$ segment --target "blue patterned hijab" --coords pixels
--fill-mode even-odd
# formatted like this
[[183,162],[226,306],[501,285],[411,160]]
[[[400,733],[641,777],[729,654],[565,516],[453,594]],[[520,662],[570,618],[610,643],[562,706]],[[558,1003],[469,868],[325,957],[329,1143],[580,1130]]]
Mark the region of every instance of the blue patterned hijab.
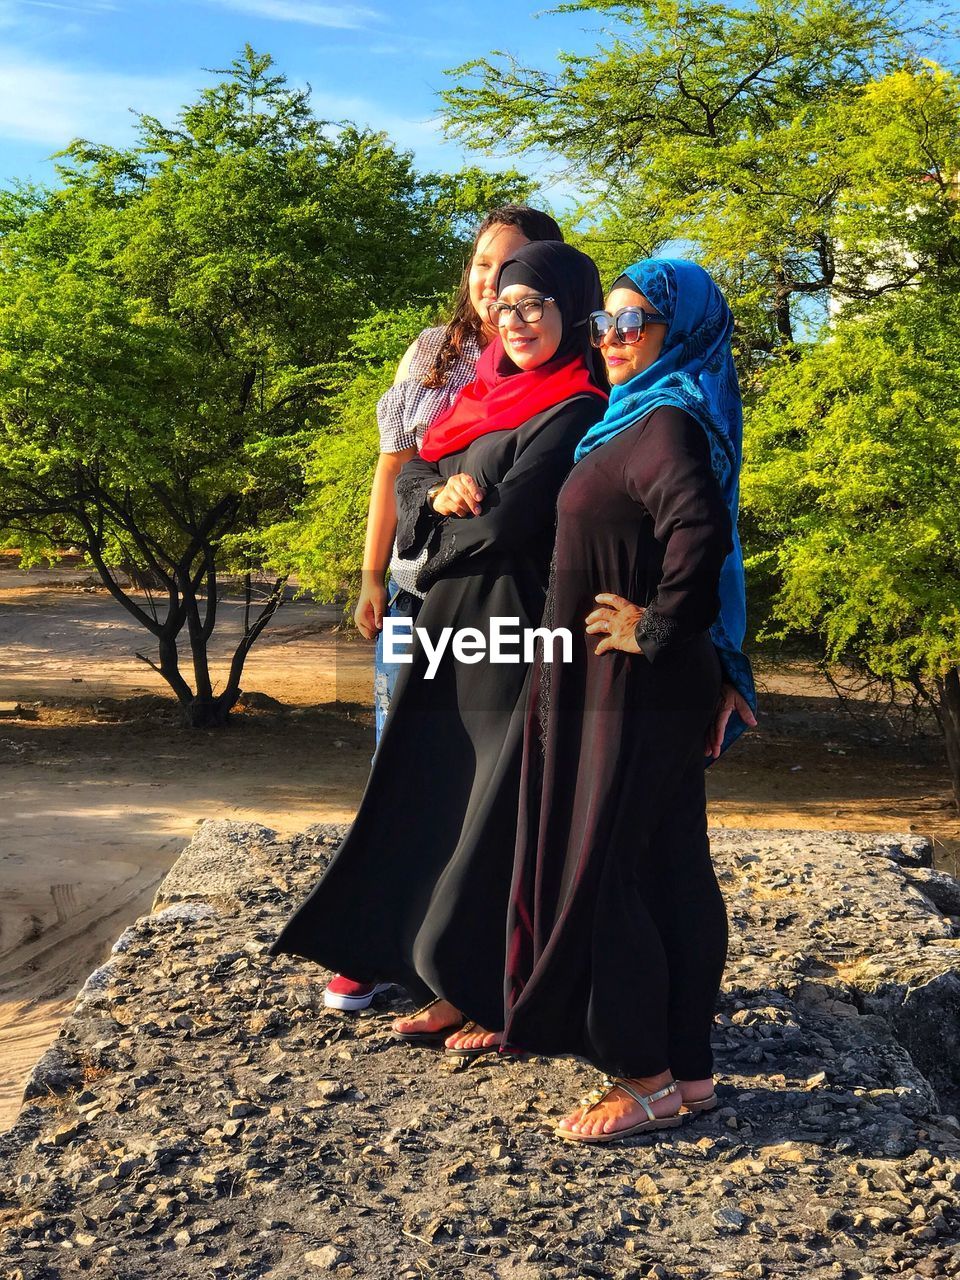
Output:
[[[660,406],[674,406],[687,412],[703,427],[709,442],[713,469],[731,514],[734,547],[724,562],[720,578],[720,614],[710,630],[725,676],[755,710],[756,694],[750,665],[742,650],[746,624],[744,567],[737,528],[742,441],[742,405],[731,346],[734,319],[724,298],[709,274],[695,263],[677,259],[645,259],[627,268],[623,274],[668,322],[661,354],[655,362],[625,384],[612,388],[606,414],[588,431],[576,450],[576,462]],[[723,744],[724,750],[747,728],[735,711],[728,724]]]

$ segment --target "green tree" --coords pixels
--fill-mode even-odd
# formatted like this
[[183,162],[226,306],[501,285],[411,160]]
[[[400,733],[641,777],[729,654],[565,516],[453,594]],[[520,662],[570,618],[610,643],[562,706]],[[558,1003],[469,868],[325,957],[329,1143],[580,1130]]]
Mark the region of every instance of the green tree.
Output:
[[956,800],[960,806],[960,406],[955,385],[960,359],[960,320],[955,297],[930,286],[875,300],[862,316],[842,315],[829,339],[794,360],[783,359],[765,372],[763,393],[749,416],[742,499],[767,541],[768,550],[754,554],[754,568],[773,575],[779,587],[773,610],[779,634],[818,632],[829,659],[851,663],[873,675],[909,685],[931,705],[943,732]]
[[[29,558],[70,542],[82,548],[114,596],[156,640],[156,658],[142,655],[168,682],[194,725],[222,725],[237,700],[245,656],[282,601],[289,556],[258,607],[251,609],[251,572],[263,563],[270,528],[292,521],[304,499],[304,461],[328,417],[327,399],[342,388],[336,365],[361,317],[446,293],[460,270],[467,225],[489,198],[504,199],[523,187],[516,175],[420,175],[385,136],[315,119],[306,93],[294,90],[250,46],[218,82],[183,110],[174,127],[140,115],[137,145],[123,151],[76,140],[61,155],[59,189],[19,188],[0,197],[0,530],[17,538]],[[224,571],[247,574],[245,625],[222,688],[216,692],[208,658]],[[153,589],[147,595],[127,588],[117,570],[125,565]],[[189,643],[192,683],[180,667],[183,630]]]
[[328,374],[335,388],[328,397],[326,424],[308,446],[305,455],[306,499],[294,518],[273,527],[267,534],[268,559],[273,563],[293,565],[302,588],[309,588],[322,599],[353,595],[359,583],[370,491],[379,449],[376,404],[390,386],[404,351],[423,328],[439,322],[441,316],[434,305],[376,312],[364,319],[353,333],[340,361],[329,367]]
[[907,7],[883,0],[761,0],[742,6],[693,0],[583,0],[561,6],[560,13],[600,15],[610,23],[593,54],[561,54],[555,69],[531,68],[502,53],[473,61],[451,72],[456,82],[445,93],[447,132],[486,152],[561,157],[564,177],[580,186],[582,245],[596,255],[608,279],[627,262],[679,241],[716,275],[734,306],[744,350],[760,358],[795,340],[832,298],[863,301],[927,274],[960,270],[960,245],[951,211],[951,182],[959,162],[957,80],[915,52],[931,32],[907,28]]

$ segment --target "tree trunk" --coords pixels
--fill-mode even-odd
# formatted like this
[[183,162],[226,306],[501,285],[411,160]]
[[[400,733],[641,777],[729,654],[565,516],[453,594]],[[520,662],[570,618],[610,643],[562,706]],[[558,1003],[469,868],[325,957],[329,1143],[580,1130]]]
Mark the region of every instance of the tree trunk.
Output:
[[[223,728],[241,693],[240,678],[248,651],[283,601],[285,578],[277,579],[258,618],[251,623],[249,615],[251,592],[249,573],[243,635],[232,660],[226,688],[215,694],[209,670],[208,644],[215,627],[217,615],[217,582],[215,546],[234,523],[241,499],[228,493],[197,522],[192,512],[187,523],[160,490],[160,498],[177,524],[190,533],[189,543],[178,555],[163,547],[137,527],[132,512],[96,487],[93,492],[94,514],[79,514],[86,535],[83,544],[112,595],[157,640],[159,662],[141,651],[135,654],[165,680],[178,699],[188,726],[196,728]],[[128,556],[125,567],[136,587],[165,591],[167,598],[166,616],[162,620],[152,596],[146,609],[119,585],[106,561],[104,527],[115,527],[132,540],[146,562],[146,568],[137,567]],[[186,624],[196,688],[191,688],[181,671],[178,639]],[[204,614],[198,597],[203,587]]]
[[246,658],[253,644],[284,602],[287,574],[277,578],[260,612],[251,623],[250,612],[252,593],[251,575],[247,572],[245,579],[244,633],[234,653],[226,687],[220,696],[229,704],[229,709],[234,706],[242,691],[240,683]]
[[938,718],[943,732],[955,803],[960,811],[960,669],[956,667],[950,669],[944,677],[937,679],[936,684],[939,697]]
[[181,702],[191,728],[223,728],[228,724],[230,715],[242,692],[240,683],[246,658],[254,643],[283,603],[286,576],[276,579],[257,617],[251,620],[252,582],[249,572],[245,577],[244,631],[233,656],[226,685],[220,693],[214,695],[209,674],[207,649],[208,629],[201,625],[195,592],[188,584],[184,589],[184,595],[190,594],[187,604],[188,631],[197,683],[197,691]]
[[148,659],[144,659],[160,673],[175,693],[182,707],[187,707],[193,698],[193,692],[181,674],[179,668],[179,657],[175,634],[171,635],[164,635],[159,638],[159,649],[160,663],[159,668]]
[[209,669],[207,646],[210,633],[201,621],[195,585],[191,573],[191,566],[187,564],[186,571],[179,576],[179,584],[186,610],[187,628],[194,670],[195,703],[206,704],[215,701]]
[[778,266],[773,269],[776,286],[774,304],[774,314],[777,331],[780,338],[787,343],[793,343],[793,330],[791,308],[792,291],[787,280],[786,274],[782,267]]
[[159,575],[151,569],[140,566],[128,560],[120,563],[119,568],[124,572],[135,589],[144,592],[161,592],[166,589],[166,585]]
[[[189,609],[180,609],[158,638],[159,665],[140,652],[136,655],[163,677],[177,697],[187,726],[193,728],[221,728],[227,725],[229,713],[239,697],[239,689],[231,695],[228,691],[218,694],[213,694],[207,663],[207,637],[203,628],[189,617]],[[188,629],[194,669],[200,687],[195,693],[180,670],[180,655],[178,647],[178,637],[185,616],[193,623]]]
[[228,725],[230,712],[236,700],[226,700],[222,694],[213,696],[196,696],[184,707],[190,727],[198,729],[224,728]]

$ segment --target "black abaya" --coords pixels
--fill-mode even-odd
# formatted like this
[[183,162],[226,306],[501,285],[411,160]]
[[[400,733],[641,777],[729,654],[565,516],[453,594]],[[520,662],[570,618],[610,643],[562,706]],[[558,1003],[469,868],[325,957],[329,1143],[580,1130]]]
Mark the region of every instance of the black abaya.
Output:
[[[573,663],[535,668],[527,714],[515,869],[508,926],[506,1044],[543,1053],[581,1055],[612,1075],[644,1078],[671,1068],[678,1078],[697,1079],[711,1075],[709,1028],[726,952],[726,915],[709,856],[705,818],[704,742],[720,693],[719,663],[707,630],[717,613],[719,572],[732,543],[729,513],[711,467],[707,437],[696,421],[680,410],[663,406],[587,455],[572,471],[559,496],[556,545],[544,625],[570,628],[574,638]],[[583,629],[598,592],[615,593],[649,609],[640,630],[642,654],[593,653],[600,637]]]
[[[419,1002],[442,996],[488,1029],[502,1028],[506,915],[513,858],[528,665],[456,662],[448,649],[433,680],[426,680],[427,655],[415,642],[412,665],[402,667],[366,790],[353,826],[316,888],[286,925],[271,951],[300,954],[363,982],[393,981],[407,988]],[[558,491],[572,463],[575,446],[605,407],[599,396],[578,396],[516,428],[482,435],[462,451],[430,464],[419,458],[405,468],[398,486],[398,548],[414,556],[426,540],[433,551],[418,580],[429,589],[417,620],[435,642],[443,627],[475,627],[488,637],[491,617],[517,618],[519,628],[539,626],[546,589]],[[470,473],[486,491],[481,516],[440,519],[423,502],[428,487],[459,472]]]

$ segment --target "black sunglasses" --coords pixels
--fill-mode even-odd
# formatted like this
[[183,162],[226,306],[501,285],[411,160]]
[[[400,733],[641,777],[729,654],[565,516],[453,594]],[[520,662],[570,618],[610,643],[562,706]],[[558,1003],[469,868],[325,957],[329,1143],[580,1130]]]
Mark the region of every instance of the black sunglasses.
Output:
[[619,309],[614,316],[605,311],[594,311],[589,316],[589,339],[592,346],[599,348],[612,329],[619,343],[630,345],[637,343],[641,338],[647,325],[653,323],[665,325],[670,324],[666,318],[655,313],[647,312],[638,307],[630,306]]

